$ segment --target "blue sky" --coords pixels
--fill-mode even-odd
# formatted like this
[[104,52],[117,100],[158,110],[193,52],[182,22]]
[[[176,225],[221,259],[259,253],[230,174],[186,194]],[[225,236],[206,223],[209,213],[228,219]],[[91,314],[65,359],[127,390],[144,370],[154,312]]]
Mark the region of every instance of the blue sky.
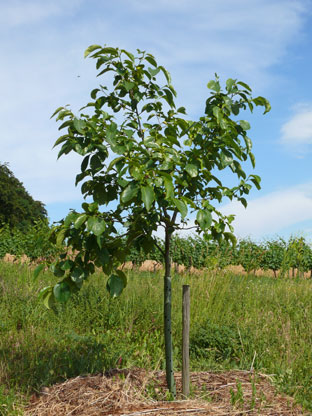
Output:
[[45,203],[51,220],[56,221],[65,216],[70,208],[79,208],[81,201],[79,188],[74,188],[74,178],[80,167],[80,156],[67,156],[57,161],[57,150],[51,148],[59,135],[57,123],[49,117],[58,106],[69,104],[75,112],[88,101],[90,90],[98,85],[93,60],[83,60],[83,52],[90,44],[106,44],[134,51],[138,48],[153,54],[170,72],[178,95],[178,104],[185,106],[191,119],[202,115],[204,102],[208,95],[206,85],[216,71],[224,83],[229,76],[246,82],[253,88],[254,96],[263,95],[271,101],[272,111],[264,116],[258,108],[253,115],[246,113],[241,117],[250,121],[252,128],[249,135],[253,141],[256,160],[255,173],[262,177],[262,191],[253,190],[248,198],[249,204],[247,210],[235,203],[224,203],[223,212],[236,214],[235,227],[236,234],[241,237],[248,236],[257,239],[279,235],[287,237],[292,234],[312,235],[312,78],[312,2],[305,0],[191,0],[116,0],[112,1],[100,0],[0,0],[0,39],[1,51],[0,84],[1,91],[0,114],[1,129],[0,140],[0,163],[9,162],[10,167],[33,197]]

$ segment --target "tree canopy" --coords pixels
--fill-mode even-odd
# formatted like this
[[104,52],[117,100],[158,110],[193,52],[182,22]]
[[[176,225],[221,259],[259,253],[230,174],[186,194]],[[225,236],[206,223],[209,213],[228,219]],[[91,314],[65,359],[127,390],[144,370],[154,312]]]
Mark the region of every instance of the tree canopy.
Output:
[[34,200],[26,190],[22,183],[17,179],[9,168],[7,163],[0,164],[0,224],[7,224],[11,227],[17,227],[21,229],[33,224],[38,220],[44,220],[47,216],[47,212],[42,202]]

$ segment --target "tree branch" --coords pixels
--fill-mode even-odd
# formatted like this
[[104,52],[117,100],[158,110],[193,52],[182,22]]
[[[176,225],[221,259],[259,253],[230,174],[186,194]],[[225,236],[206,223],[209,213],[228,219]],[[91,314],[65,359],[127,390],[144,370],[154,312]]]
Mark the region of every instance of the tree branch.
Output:
[[183,230],[181,231],[186,230],[188,230],[198,228],[197,226],[190,226],[192,227],[183,228],[185,227],[180,228],[182,227],[178,227],[177,230]]
[[164,250],[160,247],[156,241],[155,240],[155,245],[161,253],[163,256],[164,258],[165,254]]

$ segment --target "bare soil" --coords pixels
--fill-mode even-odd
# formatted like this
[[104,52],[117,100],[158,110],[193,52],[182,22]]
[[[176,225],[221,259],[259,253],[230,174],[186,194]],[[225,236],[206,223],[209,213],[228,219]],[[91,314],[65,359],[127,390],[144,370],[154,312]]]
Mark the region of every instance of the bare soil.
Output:
[[39,395],[33,395],[30,402],[25,411],[25,416],[73,416],[82,415],[86,416],[105,415],[127,416],[166,415],[217,415],[309,415],[299,407],[295,405],[294,399],[277,393],[271,382],[270,376],[245,371],[215,372],[195,372],[191,374],[191,397],[187,400],[182,400],[181,387],[181,373],[175,373],[177,385],[177,399],[169,402],[166,388],[165,375],[163,371],[148,372],[142,369],[121,370],[117,369],[102,374],[77,377],[44,389]]

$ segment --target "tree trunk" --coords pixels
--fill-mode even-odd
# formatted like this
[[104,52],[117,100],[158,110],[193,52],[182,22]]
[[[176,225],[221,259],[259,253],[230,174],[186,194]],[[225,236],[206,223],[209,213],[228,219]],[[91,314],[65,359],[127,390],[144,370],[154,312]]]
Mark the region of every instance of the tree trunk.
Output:
[[167,385],[169,390],[175,399],[176,393],[176,389],[173,370],[173,360],[172,337],[171,312],[171,268],[170,249],[170,245],[171,237],[172,233],[167,228],[165,238],[165,265],[164,288],[164,326],[165,346],[166,368],[166,375]]

